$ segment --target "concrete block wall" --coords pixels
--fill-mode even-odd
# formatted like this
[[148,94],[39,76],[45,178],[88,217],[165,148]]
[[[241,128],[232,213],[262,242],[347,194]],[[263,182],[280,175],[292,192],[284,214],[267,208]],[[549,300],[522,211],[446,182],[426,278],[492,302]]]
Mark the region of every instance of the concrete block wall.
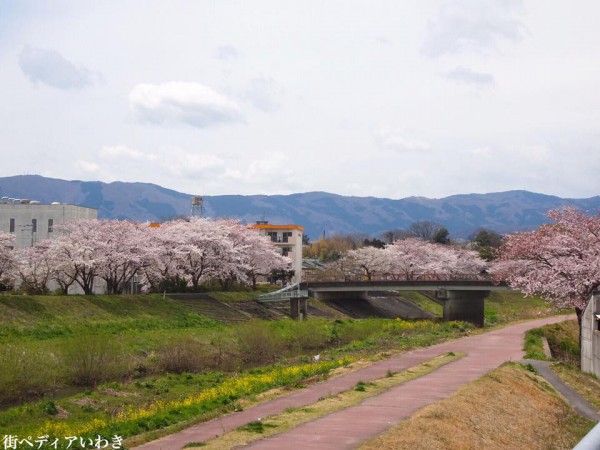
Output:
[[595,374],[600,377],[600,332],[598,329],[598,321],[595,316],[600,313],[600,293],[593,293],[593,295],[585,310],[582,318],[581,343],[581,366],[583,371]]

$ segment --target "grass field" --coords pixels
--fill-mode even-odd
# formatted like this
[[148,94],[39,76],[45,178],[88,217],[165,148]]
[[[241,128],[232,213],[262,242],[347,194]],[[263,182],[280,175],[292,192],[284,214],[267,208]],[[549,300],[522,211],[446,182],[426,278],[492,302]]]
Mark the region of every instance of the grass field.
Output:
[[[312,319],[302,322],[287,320],[250,322],[232,325],[216,322],[194,312],[181,303],[159,295],[137,296],[0,296],[0,358],[3,364],[0,376],[0,434],[23,434],[53,430],[121,433],[128,437],[150,432],[155,435],[241,407],[255,396],[274,387],[287,388],[325,376],[333,369],[351,360],[372,361],[402,350],[424,346],[476,332],[470,325],[458,322],[438,323],[427,321],[412,322],[395,319]],[[531,308],[534,318],[549,310],[513,296],[491,300],[497,323],[523,318]],[[236,292],[214,295],[231,304],[243,301],[254,293]],[[201,399],[193,396],[199,392],[226,392],[230,394]],[[311,362],[314,354],[320,354],[322,366],[318,369]],[[132,411],[147,411],[146,416],[129,420]],[[239,379],[246,380],[246,388],[230,384]],[[172,405],[166,410],[155,405]],[[184,405],[176,403],[194,397]]]

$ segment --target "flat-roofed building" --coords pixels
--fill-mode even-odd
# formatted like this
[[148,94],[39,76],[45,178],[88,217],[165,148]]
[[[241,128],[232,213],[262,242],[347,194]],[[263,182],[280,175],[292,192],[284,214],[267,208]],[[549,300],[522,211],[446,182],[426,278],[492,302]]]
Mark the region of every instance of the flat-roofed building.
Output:
[[266,221],[257,221],[257,223],[250,226],[259,231],[261,235],[269,236],[271,240],[279,250],[282,255],[289,257],[292,261],[292,270],[294,270],[294,282],[300,282],[302,278],[302,250],[303,234],[304,228],[299,225],[280,225],[270,224]]
[[34,201],[4,198],[0,199],[0,230],[15,235],[15,248],[29,247],[41,240],[52,238],[57,235],[55,227],[61,224],[80,219],[97,219],[98,209],[60,203],[44,204]]

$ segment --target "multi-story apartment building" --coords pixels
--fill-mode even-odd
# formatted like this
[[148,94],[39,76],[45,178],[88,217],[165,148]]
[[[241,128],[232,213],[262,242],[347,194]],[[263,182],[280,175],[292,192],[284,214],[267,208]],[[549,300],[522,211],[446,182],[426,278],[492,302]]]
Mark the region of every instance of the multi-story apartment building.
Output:
[[292,261],[292,268],[294,271],[294,282],[300,282],[302,278],[302,249],[303,235],[304,227],[297,225],[279,225],[269,224],[268,221],[257,221],[257,223],[250,226],[259,231],[261,235],[269,236],[271,240],[277,247],[280,251],[282,255],[289,257]]
[[0,230],[15,235],[15,247],[20,248],[32,246],[38,241],[56,236],[55,226],[79,219],[97,219],[97,210],[93,208],[58,203],[42,204],[40,202],[2,197],[0,201]]

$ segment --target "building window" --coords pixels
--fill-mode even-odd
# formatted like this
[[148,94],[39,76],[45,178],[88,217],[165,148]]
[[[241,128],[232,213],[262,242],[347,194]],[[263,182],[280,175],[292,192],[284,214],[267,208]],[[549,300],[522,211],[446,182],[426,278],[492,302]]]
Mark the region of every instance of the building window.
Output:
[[272,242],[277,242],[277,232],[267,232],[268,236],[270,237]]
[[37,219],[32,219],[32,233],[36,233],[37,231]]
[[15,232],[15,219],[13,218],[11,218],[9,224],[9,231],[12,232],[10,233]]
[[48,219],[48,233],[54,232],[53,231],[53,219]]
[[288,242],[288,240],[291,236],[292,238],[292,232],[283,232],[283,242]]
[[288,256],[288,254],[292,251],[292,247],[287,246],[283,246],[285,247],[282,247],[282,255],[284,256]]

